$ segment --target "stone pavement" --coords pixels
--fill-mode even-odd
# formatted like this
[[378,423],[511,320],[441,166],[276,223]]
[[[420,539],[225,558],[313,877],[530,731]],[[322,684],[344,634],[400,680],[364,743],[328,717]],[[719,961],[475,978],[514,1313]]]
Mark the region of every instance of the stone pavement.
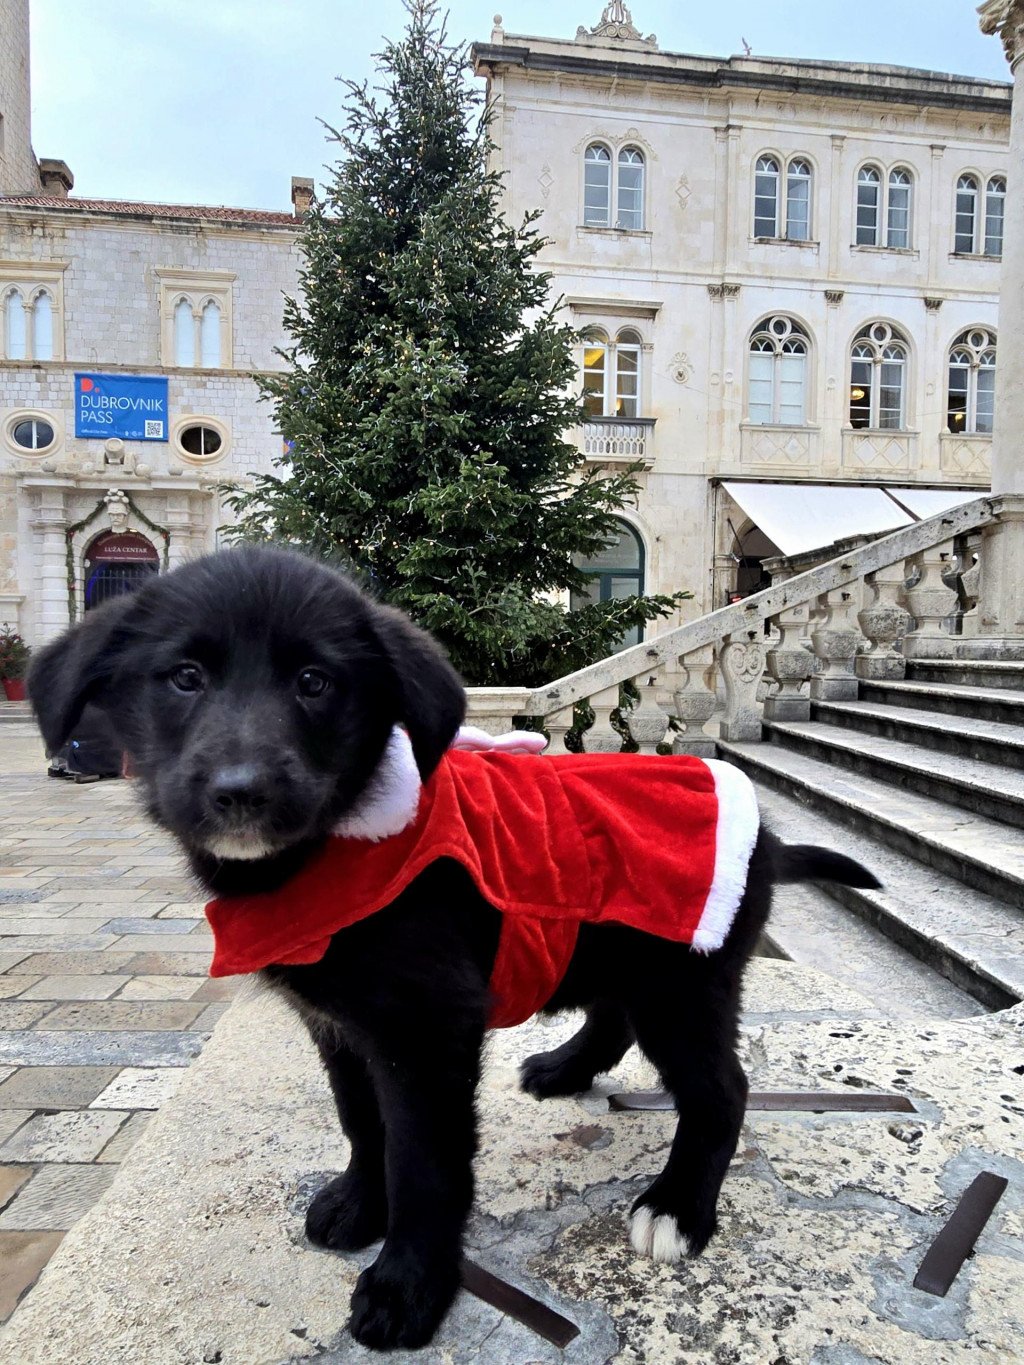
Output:
[[208,979],[209,943],[206,923],[173,847],[136,811],[130,783],[113,781],[80,786],[47,778],[42,746],[33,725],[0,718],[0,1323],[10,1316],[66,1233],[109,1186],[119,1164],[200,1050],[235,987]]

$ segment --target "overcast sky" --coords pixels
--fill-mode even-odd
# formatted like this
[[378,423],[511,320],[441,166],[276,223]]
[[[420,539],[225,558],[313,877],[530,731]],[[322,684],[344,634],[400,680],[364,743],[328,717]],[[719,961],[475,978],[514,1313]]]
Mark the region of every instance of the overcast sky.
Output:
[[[404,25],[401,0],[50,0],[32,0],[33,142],[37,155],[65,159],[75,176],[75,193],[83,196],[288,209],[291,175],[319,176],[330,153],[317,119],[339,120],[342,92],[334,77],[370,77],[382,34],[398,37]],[[755,54],[890,63],[1007,80],[1008,72],[999,41],[979,34],[973,0],[697,0],[635,0],[632,16],[645,33],[656,32],[661,49],[724,56],[741,51],[745,39]],[[505,31],[571,38],[579,23],[596,24],[602,0],[493,0],[451,0],[449,33],[460,40],[487,40],[496,6],[503,10]]]

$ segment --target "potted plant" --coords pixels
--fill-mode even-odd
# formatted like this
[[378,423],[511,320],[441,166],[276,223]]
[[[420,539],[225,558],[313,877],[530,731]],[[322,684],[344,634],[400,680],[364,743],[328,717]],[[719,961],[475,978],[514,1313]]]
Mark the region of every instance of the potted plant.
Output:
[[31,652],[30,648],[18,632],[5,622],[0,627],[0,678],[8,701],[19,701],[25,699],[25,677]]

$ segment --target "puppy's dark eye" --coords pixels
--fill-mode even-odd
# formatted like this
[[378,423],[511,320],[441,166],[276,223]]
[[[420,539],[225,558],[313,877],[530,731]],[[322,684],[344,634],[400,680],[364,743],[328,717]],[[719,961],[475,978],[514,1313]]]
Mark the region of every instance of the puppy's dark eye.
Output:
[[185,693],[195,693],[203,690],[205,686],[205,678],[202,670],[197,664],[186,663],[178,666],[170,673],[169,680],[176,689]]
[[331,686],[330,679],[323,673],[314,669],[305,669],[299,675],[297,685],[300,695],[307,698],[316,698],[322,696]]

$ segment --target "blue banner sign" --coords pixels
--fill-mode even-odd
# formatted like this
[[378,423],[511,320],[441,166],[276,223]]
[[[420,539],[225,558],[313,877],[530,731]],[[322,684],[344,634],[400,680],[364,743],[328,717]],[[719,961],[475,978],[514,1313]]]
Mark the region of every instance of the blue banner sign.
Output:
[[117,438],[134,441],[168,441],[168,381],[166,377],[77,373],[75,377],[75,434],[77,438]]

